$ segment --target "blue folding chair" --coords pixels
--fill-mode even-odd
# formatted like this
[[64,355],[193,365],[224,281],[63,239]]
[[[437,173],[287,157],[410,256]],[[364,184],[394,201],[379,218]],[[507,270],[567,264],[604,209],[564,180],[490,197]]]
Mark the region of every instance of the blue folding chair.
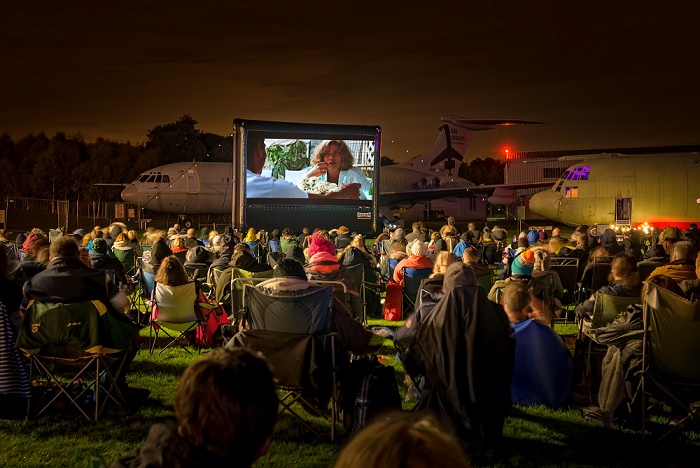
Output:
[[402,270],[404,282],[403,287],[403,308],[404,316],[415,308],[415,304],[422,280],[429,277],[432,273],[432,268],[427,268],[417,269],[404,267]]

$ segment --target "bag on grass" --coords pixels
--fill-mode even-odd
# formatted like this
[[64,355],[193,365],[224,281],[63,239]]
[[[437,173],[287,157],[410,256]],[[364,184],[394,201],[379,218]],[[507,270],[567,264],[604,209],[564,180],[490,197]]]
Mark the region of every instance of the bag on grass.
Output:
[[401,285],[390,280],[386,287],[386,292],[384,310],[384,319],[390,321],[398,321],[402,319],[402,300],[403,294]]
[[[393,367],[380,364],[375,355],[371,358],[363,358],[350,363],[349,374],[349,384],[345,396],[345,403],[341,405],[344,413],[343,418],[346,427],[355,432],[359,431],[378,417],[387,410],[401,410],[401,399],[398,388]],[[354,401],[350,400],[354,397]]]

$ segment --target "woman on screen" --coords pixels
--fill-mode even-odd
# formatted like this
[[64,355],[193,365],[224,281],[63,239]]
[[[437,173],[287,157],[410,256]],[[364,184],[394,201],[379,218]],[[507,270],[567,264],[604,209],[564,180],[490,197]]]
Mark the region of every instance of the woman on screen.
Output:
[[313,165],[303,178],[302,185],[308,187],[312,182],[314,177],[321,182],[325,182],[335,184],[340,188],[353,184],[360,184],[360,194],[359,198],[362,200],[371,200],[372,196],[371,192],[372,186],[371,181],[365,176],[361,170],[353,166],[354,162],[354,158],[349,148],[345,142],[341,140],[324,140],[315,149],[311,159]]

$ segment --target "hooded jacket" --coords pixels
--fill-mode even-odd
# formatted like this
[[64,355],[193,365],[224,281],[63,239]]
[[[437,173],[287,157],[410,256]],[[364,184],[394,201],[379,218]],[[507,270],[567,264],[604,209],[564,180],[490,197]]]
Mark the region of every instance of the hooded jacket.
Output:
[[514,365],[515,341],[511,336],[513,331],[502,306],[489,302],[482,288],[478,286],[457,286],[447,293],[430,312],[423,316],[413,347],[417,366],[421,369],[426,380],[417,409],[436,411],[443,420],[450,421],[460,437],[494,439],[501,437],[504,421],[512,406],[510,388]]
[[143,445],[134,451],[115,461],[111,464],[111,468],[168,466],[175,468],[186,468],[218,466],[232,466],[233,460],[224,459],[216,454],[201,447],[196,447],[163,424],[157,423],[152,426]]

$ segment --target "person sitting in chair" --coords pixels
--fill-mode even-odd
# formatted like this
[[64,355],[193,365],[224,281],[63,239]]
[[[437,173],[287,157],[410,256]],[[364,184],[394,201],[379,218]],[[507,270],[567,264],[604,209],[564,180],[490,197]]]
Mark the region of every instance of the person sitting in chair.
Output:
[[219,347],[195,362],[186,369],[178,385],[174,405],[178,428],[176,432],[164,424],[158,423],[152,426],[144,443],[141,447],[112,463],[110,468],[135,467],[162,467],[225,466],[250,467],[257,459],[265,454],[270,446],[279,403],[276,393],[272,372],[266,360],[259,354],[243,348],[227,349]]
[[[383,338],[373,339],[376,335],[356,321],[345,306],[335,297],[334,302],[334,311],[335,327],[346,350],[359,355],[368,353],[383,342]],[[283,295],[298,291],[321,287],[308,281],[303,265],[293,258],[284,257],[278,264],[273,273],[273,278],[258,284],[258,288]]]
[[[46,269],[27,281],[24,286],[24,294],[27,299],[42,302],[65,303],[74,303],[97,300],[103,303],[109,312],[119,319],[118,323],[127,328],[137,327],[125,314],[130,305],[130,300],[109,278],[105,271],[97,270],[87,267],[80,259],[80,253],[78,245],[73,236],[62,236],[54,241],[50,247],[50,262]],[[137,398],[144,398],[149,394],[148,390],[127,386],[125,376],[137,350],[134,345],[124,364],[125,371],[120,373],[117,383],[123,395]]]

